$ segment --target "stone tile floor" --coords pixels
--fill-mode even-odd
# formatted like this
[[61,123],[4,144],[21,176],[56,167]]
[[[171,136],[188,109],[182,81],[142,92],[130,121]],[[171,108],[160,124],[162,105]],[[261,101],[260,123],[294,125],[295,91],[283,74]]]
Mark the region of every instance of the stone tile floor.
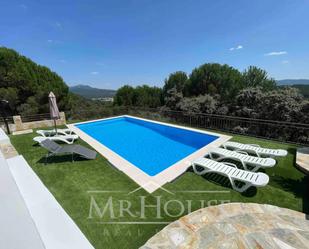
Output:
[[147,243],[140,249],[159,249],[186,248],[190,249],[199,248],[204,249],[209,248],[232,249],[249,248],[268,249],[272,248],[277,249],[302,249],[309,248],[309,217],[302,213],[287,209],[265,204],[243,203],[230,203],[201,209],[189,214],[170,224],[157,234],[147,241]]

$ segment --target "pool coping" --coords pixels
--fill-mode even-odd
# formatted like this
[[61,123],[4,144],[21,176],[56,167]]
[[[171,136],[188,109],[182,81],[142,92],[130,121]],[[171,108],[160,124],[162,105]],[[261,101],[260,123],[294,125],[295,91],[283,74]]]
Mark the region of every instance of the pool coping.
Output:
[[[150,193],[154,192],[165,184],[174,180],[181,175],[186,172],[191,165],[191,162],[196,159],[203,156],[209,152],[211,148],[219,147],[219,146],[233,137],[225,135],[193,128],[156,121],[128,115],[123,115],[106,118],[70,124],[66,125],[76,133],[79,137],[90,145],[99,153],[104,157],[119,170],[123,172],[139,185],[143,189]],[[133,118],[162,125],[188,130],[205,134],[217,136],[217,139],[167,168],[154,176],[150,176],[134,165],[98,141],[81,130],[76,125],[118,118],[120,117],[126,117]]]

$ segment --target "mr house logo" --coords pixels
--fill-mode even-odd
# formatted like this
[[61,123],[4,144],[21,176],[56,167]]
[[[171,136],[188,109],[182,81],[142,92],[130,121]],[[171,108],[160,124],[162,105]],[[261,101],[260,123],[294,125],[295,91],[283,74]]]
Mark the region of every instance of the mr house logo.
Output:
[[[202,190],[191,190],[171,191],[159,186],[160,190],[155,192],[159,194],[146,194],[142,186],[129,192],[127,191],[93,190],[86,192],[89,196],[89,207],[88,220],[95,223],[106,224],[167,224],[179,217],[183,216],[195,210],[206,207],[231,202],[228,198],[230,191]],[[147,184],[155,184],[157,183],[150,182]]]

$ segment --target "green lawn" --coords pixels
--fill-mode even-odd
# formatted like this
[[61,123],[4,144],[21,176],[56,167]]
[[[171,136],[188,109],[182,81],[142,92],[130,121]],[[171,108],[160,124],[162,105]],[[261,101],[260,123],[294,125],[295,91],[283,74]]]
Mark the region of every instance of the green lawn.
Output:
[[[172,192],[172,194],[163,190],[159,190],[150,195],[142,189],[130,195],[127,194],[139,186],[124,174],[114,168],[100,154],[95,161],[78,160],[72,164],[69,157],[57,157],[48,164],[44,165],[44,156],[47,152],[39,146],[35,146],[32,140],[34,134],[11,136],[11,141],[20,154],[22,154],[40,178],[67,212],[77,224],[95,248],[137,248],[142,245],[159,230],[163,228],[165,224],[105,224],[101,222],[112,221],[142,221],[137,217],[131,217],[128,212],[119,217],[118,209],[121,204],[118,200],[126,200],[131,202],[130,212],[136,216],[141,216],[140,196],[145,196],[146,204],[155,204],[160,196],[160,210],[162,219],[156,219],[157,209],[147,207],[144,221],[169,221],[176,220],[179,216],[181,209],[178,203],[191,203],[191,211],[199,209],[202,203],[214,204],[226,201],[237,202],[246,202],[267,203],[309,213],[308,202],[308,179],[294,167],[296,146],[284,144],[243,136],[234,136],[232,140],[247,143],[256,143],[266,147],[287,149],[289,153],[287,157],[279,159],[277,165],[273,168],[265,171],[270,177],[270,182],[267,187],[256,189],[252,188],[243,194],[231,190],[222,179],[212,175],[206,179],[189,171],[171,183],[167,184],[163,187]],[[106,213],[101,219],[95,211],[90,219],[89,217],[90,203],[91,197],[102,207],[111,196],[117,217],[111,219],[110,214]],[[190,193],[190,191],[198,191],[210,190],[225,190],[221,193]],[[111,193],[88,193],[93,190],[116,191]],[[128,205],[128,202],[121,201],[124,206]],[[178,201],[166,203],[172,199]],[[78,142],[86,146],[82,140]],[[187,204],[184,212],[188,211]]]

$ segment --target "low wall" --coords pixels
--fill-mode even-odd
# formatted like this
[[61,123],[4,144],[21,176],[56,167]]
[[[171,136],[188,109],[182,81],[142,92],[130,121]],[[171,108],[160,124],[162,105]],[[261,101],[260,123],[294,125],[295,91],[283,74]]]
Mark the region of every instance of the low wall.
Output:
[[[48,127],[53,127],[54,125],[54,121],[49,119],[35,121],[27,122],[23,122],[21,116],[13,116],[13,124],[9,124],[10,131],[12,132],[17,131],[21,131],[31,129],[41,128]],[[60,112],[60,119],[56,120],[56,124],[60,126],[61,125],[65,125],[66,123],[66,119],[65,114],[64,112]]]

